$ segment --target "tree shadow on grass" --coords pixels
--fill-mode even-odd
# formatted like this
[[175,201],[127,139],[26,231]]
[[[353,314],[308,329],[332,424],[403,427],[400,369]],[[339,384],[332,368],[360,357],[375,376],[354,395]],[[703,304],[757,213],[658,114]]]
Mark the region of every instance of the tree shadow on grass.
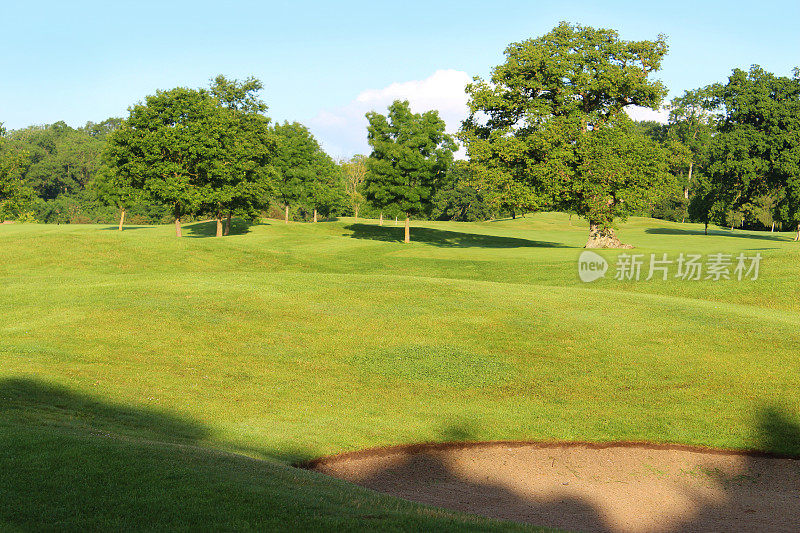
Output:
[[[732,237],[746,239],[766,240],[787,242],[791,240],[784,236],[772,234],[754,234],[751,232],[743,233],[742,231],[718,230],[709,229],[708,236],[715,236]],[[696,235],[705,236],[704,230],[685,229],[673,228],[647,228],[644,233],[660,235]]]
[[[135,230],[151,228],[156,227],[155,225],[143,225],[140,224],[136,225],[123,225],[122,232]],[[112,226],[101,228],[105,231],[119,231],[119,227],[116,225]]]
[[[439,247],[450,247],[513,248],[538,247],[559,248],[570,248],[572,247],[561,243],[491,235],[466,233],[423,227],[411,227],[410,233],[412,242],[420,242]],[[351,238],[374,240],[388,242],[404,242],[404,227],[382,226],[355,223],[344,227],[352,232]]]
[[[121,530],[142,527],[155,529],[324,529],[336,524],[353,529],[425,529],[439,519],[450,520],[445,511],[411,511],[397,500],[383,499],[342,483],[327,481],[319,475],[297,472],[286,466],[218,452],[203,447],[214,435],[202,424],[161,409],[127,406],[31,378],[0,379],[0,495],[0,525],[18,529]],[[768,404],[755,410],[755,442],[760,454],[741,455],[741,467],[735,475],[713,469],[702,473],[709,484],[722,493],[722,498],[709,498],[707,492],[687,490],[682,496],[691,502],[689,510],[660,524],[662,531],[791,531],[800,529],[800,460],[774,458],[768,454],[800,456],[800,427],[796,414]],[[548,494],[520,489],[487,477],[466,476],[463,468],[440,454],[436,445],[394,459],[376,470],[366,472],[358,484],[407,499],[466,512],[551,526],[603,532],[617,530],[598,499],[568,490]],[[469,440],[475,437],[473,425],[450,425],[441,432],[441,440]],[[304,455],[304,451],[283,449],[263,454],[280,457]],[[455,523],[483,530],[493,524],[467,521]]]
[[[184,225],[183,228],[187,233],[187,237],[197,238],[216,237],[216,220],[197,222]],[[232,218],[229,235],[241,235],[249,233],[251,227],[255,223],[237,218]]]
[[[213,436],[204,425],[163,410],[114,403],[62,387],[26,377],[0,380],[0,529],[22,530],[119,531],[133,530],[180,531],[365,530],[485,530],[491,525],[485,520],[472,520],[443,511],[431,515],[427,510],[313,473],[303,471],[269,460],[257,460],[204,447]],[[276,454],[307,454],[284,446]]]
[[162,441],[171,441],[196,443],[208,437],[210,432],[202,425],[156,409],[143,409],[114,404],[63,387],[25,378],[14,378],[0,381],[0,421],[16,421],[31,425],[48,426],[73,431],[124,435]]

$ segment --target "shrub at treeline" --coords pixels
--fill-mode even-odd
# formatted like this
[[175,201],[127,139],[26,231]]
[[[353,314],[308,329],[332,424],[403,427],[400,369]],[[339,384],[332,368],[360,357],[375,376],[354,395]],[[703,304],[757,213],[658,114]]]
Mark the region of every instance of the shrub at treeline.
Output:
[[561,210],[580,215],[590,223],[589,247],[621,246],[614,233],[614,223],[635,214],[755,229],[800,229],[800,69],[790,77],[777,76],[755,66],[746,72],[735,68],[727,81],[687,92],[669,102],[669,123],[633,122],[623,110],[630,105],[659,109],[668,90],[654,76],[668,50],[664,35],[652,41],[623,41],[615,31],[562,23],[544,36],[509,45],[504,63],[494,68],[488,81],[477,78],[467,87],[470,113],[457,135],[467,152],[467,161],[454,161],[457,144],[436,111],[413,113],[407,102],[395,101],[385,114],[368,112],[368,140],[372,153],[336,163],[325,153],[306,127],[298,123],[273,124],[265,114],[268,106],[258,97],[262,84],[253,78],[241,82],[218,76],[207,89],[179,88],[158,92],[130,108],[128,117],[72,129],[62,122],[7,132],[0,128],[0,217],[29,221],[142,223],[174,221],[179,236],[182,221],[213,217],[217,222],[217,235],[226,235],[232,216],[255,220],[262,215],[304,220],[335,216],[397,217],[405,219],[409,241],[408,219],[481,220],[539,210]]

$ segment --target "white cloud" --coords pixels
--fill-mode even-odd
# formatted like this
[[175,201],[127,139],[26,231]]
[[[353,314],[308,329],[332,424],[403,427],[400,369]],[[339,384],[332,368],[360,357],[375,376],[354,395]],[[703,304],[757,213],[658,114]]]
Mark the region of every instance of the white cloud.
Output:
[[373,110],[385,114],[388,106],[395,100],[409,100],[411,111],[418,113],[430,110],[438,110],[440,117],[445,121],[448,133],[454,133],[459,129],[461,122],[468,115],[467,96],[464,91],[465,86],[473,80],[466,72],[454,70],[438,70],[426,79],[393,83],[383,88],[366,90],[357,95],[355,99],[345,106],[331,110],[323,110],[310,120],[307,125],[329,154],[335,157],[348,157],[356,153],[368,154],[366,112]]
[[665,108],[661,108],[657,111],[650,108],[638,106],[626,106],[625,110],[629,117],[637,121],[654,121],[663,124],[667,123],[669,115],[669,111]]
[[[449,69],[438,70],[425,79],[393,83],[380,89],[369,89],[360,93],[347,105],[334,109],[322,110],[306,124],[328,153],[335,158],[347,158],[357,153],[368,154],[370,150],[367,141],[367,121],[364,114],[369,111],[376,111],[385,114],[389,105],[395,100],[408,100],[412,111],[418,113],[430,110],[438,110],[440,117],[445,121],[448,133],[455,133],[468,114],[467,99],[464,87],[473,80],[466,72]],[[636,106],[629,106],[624,110],[635,120],[651,120],[666,124],[669,112],[663,108],[657,111],[648,108]],[[465,154],[463,148],[455,156],[464,158]]]

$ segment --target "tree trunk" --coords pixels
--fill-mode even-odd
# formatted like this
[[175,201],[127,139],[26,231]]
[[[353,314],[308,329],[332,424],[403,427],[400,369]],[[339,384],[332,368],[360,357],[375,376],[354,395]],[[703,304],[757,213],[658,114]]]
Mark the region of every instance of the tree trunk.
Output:
[[404,242],[406,243],[410,243],[410,218],[408,214],[408,212],[406,217],[405,224],[405,233]]
[[684,195],[685,199],[689,199],[689,184],[691,184],[692,177],[693,171],[693,162],[691,162],[690,165],[688,173],[687,187],[684,190]]
[[774,221],[772,222],[771,233],[774,233],[775,227],[775,223]]
[[226,217],[223,233],[224,236],[228,236],[230,232],[232,213],[233,212],[229,210],[227,214],[227,219]]
[[704,231],[705,235],[708,235],[708,222],[705,222],[705,227]]
[[613,229],[605,227],[598,223],[590,221],[590,227],[589,238],[584,248],[634,248],[630,245],[621,243],[614,233]]
[[398,224],[398,218],[396,215],[395,220],[395,224],[393,225],[397,226]]
[[176,236],[180,238],[182,235],[181,221],[180,217],[175,217],[175,222]]
[[797,228],[797,233],[794,240],[796,241],[800,241],[800,223],[798,223]]
[[359,206],[358,208],[357,204],[354,209],[354,218],[356,222],[358,218],[358,216]]
[[216,225],[216,237],[222,237],[223,235],[223,226],[222,222],[221,215],[218,211],[215,215]]
[[122,208],[120,218],[118,230],[121,231],[123,230],[123,226],[125,217],[125,208]]
[[383,226],[383,216],[382,211],[379,216],[379,226]]
[[318,220],[317,215],[317,211],[318,210],[314,209],[313,214],[313,222],[316,223],[317,223]]
[[285,223],[288,224],[289,220],[289,205],[287,204],[285,208]]

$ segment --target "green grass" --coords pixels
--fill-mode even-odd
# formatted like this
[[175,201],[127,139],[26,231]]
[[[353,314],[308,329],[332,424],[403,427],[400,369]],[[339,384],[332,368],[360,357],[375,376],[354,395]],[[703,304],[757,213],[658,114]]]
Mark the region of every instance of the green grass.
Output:
[[[120,233],[107,226],[0,225],[0,501],[0,526],[24,529],[270,529],[288,525],[293,529],[476,529],[517,527],[402,502],[287,466],[293,462],[364,447],[428,441],[516,439],[643,440],[799,453],[800,374],[796,355],[800,348],[799,247],[788,234],[717,230],[704,237],[701,226],[634,218],[620,228],[622,240],[637,245],[636,253],[762,253],[761,279],[754,281],[579,281],[576,262],[587,233],[585,224],[561,214],[541,214],[520,219],[480,223],[416,223],[412,245],[401,244],[402,228],[349,220],[312,224],[262,223],[222,239],[208,238],[210,224],[194,224],[179,241],[170,226],[130,228]],[[613,263],[618,251],[601,251]]]

